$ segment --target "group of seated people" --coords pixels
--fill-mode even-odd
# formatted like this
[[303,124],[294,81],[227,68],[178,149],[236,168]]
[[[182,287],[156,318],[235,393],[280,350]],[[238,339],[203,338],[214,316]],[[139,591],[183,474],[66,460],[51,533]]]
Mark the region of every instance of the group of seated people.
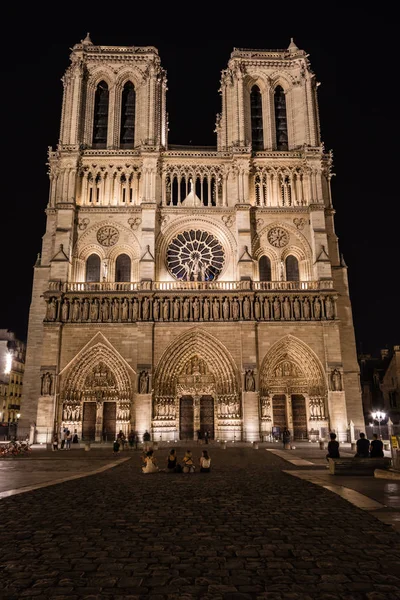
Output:
[[[378,435],[374,432],[373,437],[371,442],[366,438],[365,433],[360,433],[360,436],[356,443],[356,451],[355,458],[379,458],[384,457],[383,444],[382,440],[378,439]],[[330,433],[330,440],[328,444],[328,453],[325,458],[340,458],[339,443],[336,439],[336,433]]]
[[[170,451],[166,460],[167,464],[167,469],[160,469],[153,449],[148,450],[142,457],[144,464],[142,468],[142,473],[153,473],[163,471],[170,473],[194,473],[196,469],[191,451],[187,450],[182,460],[182,464],[179,463],[175,448],[172,448]],[[211,460],[207,450],[203,450],[199,462],[200,472],[210,472]]]

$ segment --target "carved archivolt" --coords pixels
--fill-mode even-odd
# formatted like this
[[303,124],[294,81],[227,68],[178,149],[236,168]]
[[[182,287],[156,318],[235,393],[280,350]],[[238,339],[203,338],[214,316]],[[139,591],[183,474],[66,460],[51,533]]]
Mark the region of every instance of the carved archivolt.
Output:
[[88,348],[79,355],[69,368],[68,373],[62,382],[60,391],[62,400],[74,403],[86,400],[93,400],[100,401],[111,400],[128,403],[132,396],[132,384],[128,371],[122,360],[111,348],[100,342]]
[[[200,329],[196,329],[188,332],[176,339],[165,351],[159,362],[154,379],[155,397],[175,397],[177,393],[185,391],[182,386],[186,386],[186,393],[193,393],[204,394],[215,393],[219,396],[226,396],[237,395],[239,391],[239,374],[232,358],[226,347],[210,334]],[[198,364],[199,372],[189,373],[189,370],[197,369]],[[186,376],[190,381],[183,381]],[[192,391],[188,390],[191,385]]]
[[273,346],[265,357],[261,368],[260,379],[260,389],[262,397],[267,397],[274,393],[303,394],[314,397],[324,397],[328,393],[323,368],[316,354],[303,342],[293,336],[288,335]]

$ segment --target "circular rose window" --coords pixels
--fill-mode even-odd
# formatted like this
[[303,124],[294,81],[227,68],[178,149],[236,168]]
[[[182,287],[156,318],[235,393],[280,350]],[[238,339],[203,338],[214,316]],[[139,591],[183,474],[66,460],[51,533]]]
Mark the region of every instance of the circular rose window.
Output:
[[167,265],[170,272],[175,278],[188,281],[209,281],[217,279],[223,268],[225,259],[225,254],[221,243],[211,234],[207,232],[199,230],[190,230],[178,234],[170,243],[167,250]]

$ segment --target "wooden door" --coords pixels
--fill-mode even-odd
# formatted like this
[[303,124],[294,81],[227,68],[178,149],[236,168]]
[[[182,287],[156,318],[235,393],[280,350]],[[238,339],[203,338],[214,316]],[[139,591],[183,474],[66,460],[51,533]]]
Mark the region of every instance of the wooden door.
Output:
[[180,440],[194,440],[194,413],[193,400],[192,396],[182,396],[180,400]]
[[307,439],[307,422],[305,400],[304,396],[300,395],[292,395],[292,404],[293,426],[293,435],[294,439]]
[[103,403],[103,441],[111,441],[115,440],[116,434],[116,402],[107,402],[109,401]]
[[286,399],[285,395],[274,395],[272,400],[273,414],[273,426],[279,428],[281,434],[286,425],[287,427],[286,412]]
[[82,435],[82,441],[95,441],[96,413],[96,402],[83,402],[83,412]]
[[200,426],[201,436],[204,441],[205,430],[209,432],[209,439],[214,439],[214,400],[212,396],[202,396],[200,400]]

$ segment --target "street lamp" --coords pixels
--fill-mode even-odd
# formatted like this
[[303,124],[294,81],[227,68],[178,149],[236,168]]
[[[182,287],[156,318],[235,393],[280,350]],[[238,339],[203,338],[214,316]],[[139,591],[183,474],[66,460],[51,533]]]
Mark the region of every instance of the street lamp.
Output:
[[386,415],[386,413],[382,411],[378,410],[371,413],[373,419],[378,421],[379,433],[379,437],[381,440],[381,422],[385,419]]

